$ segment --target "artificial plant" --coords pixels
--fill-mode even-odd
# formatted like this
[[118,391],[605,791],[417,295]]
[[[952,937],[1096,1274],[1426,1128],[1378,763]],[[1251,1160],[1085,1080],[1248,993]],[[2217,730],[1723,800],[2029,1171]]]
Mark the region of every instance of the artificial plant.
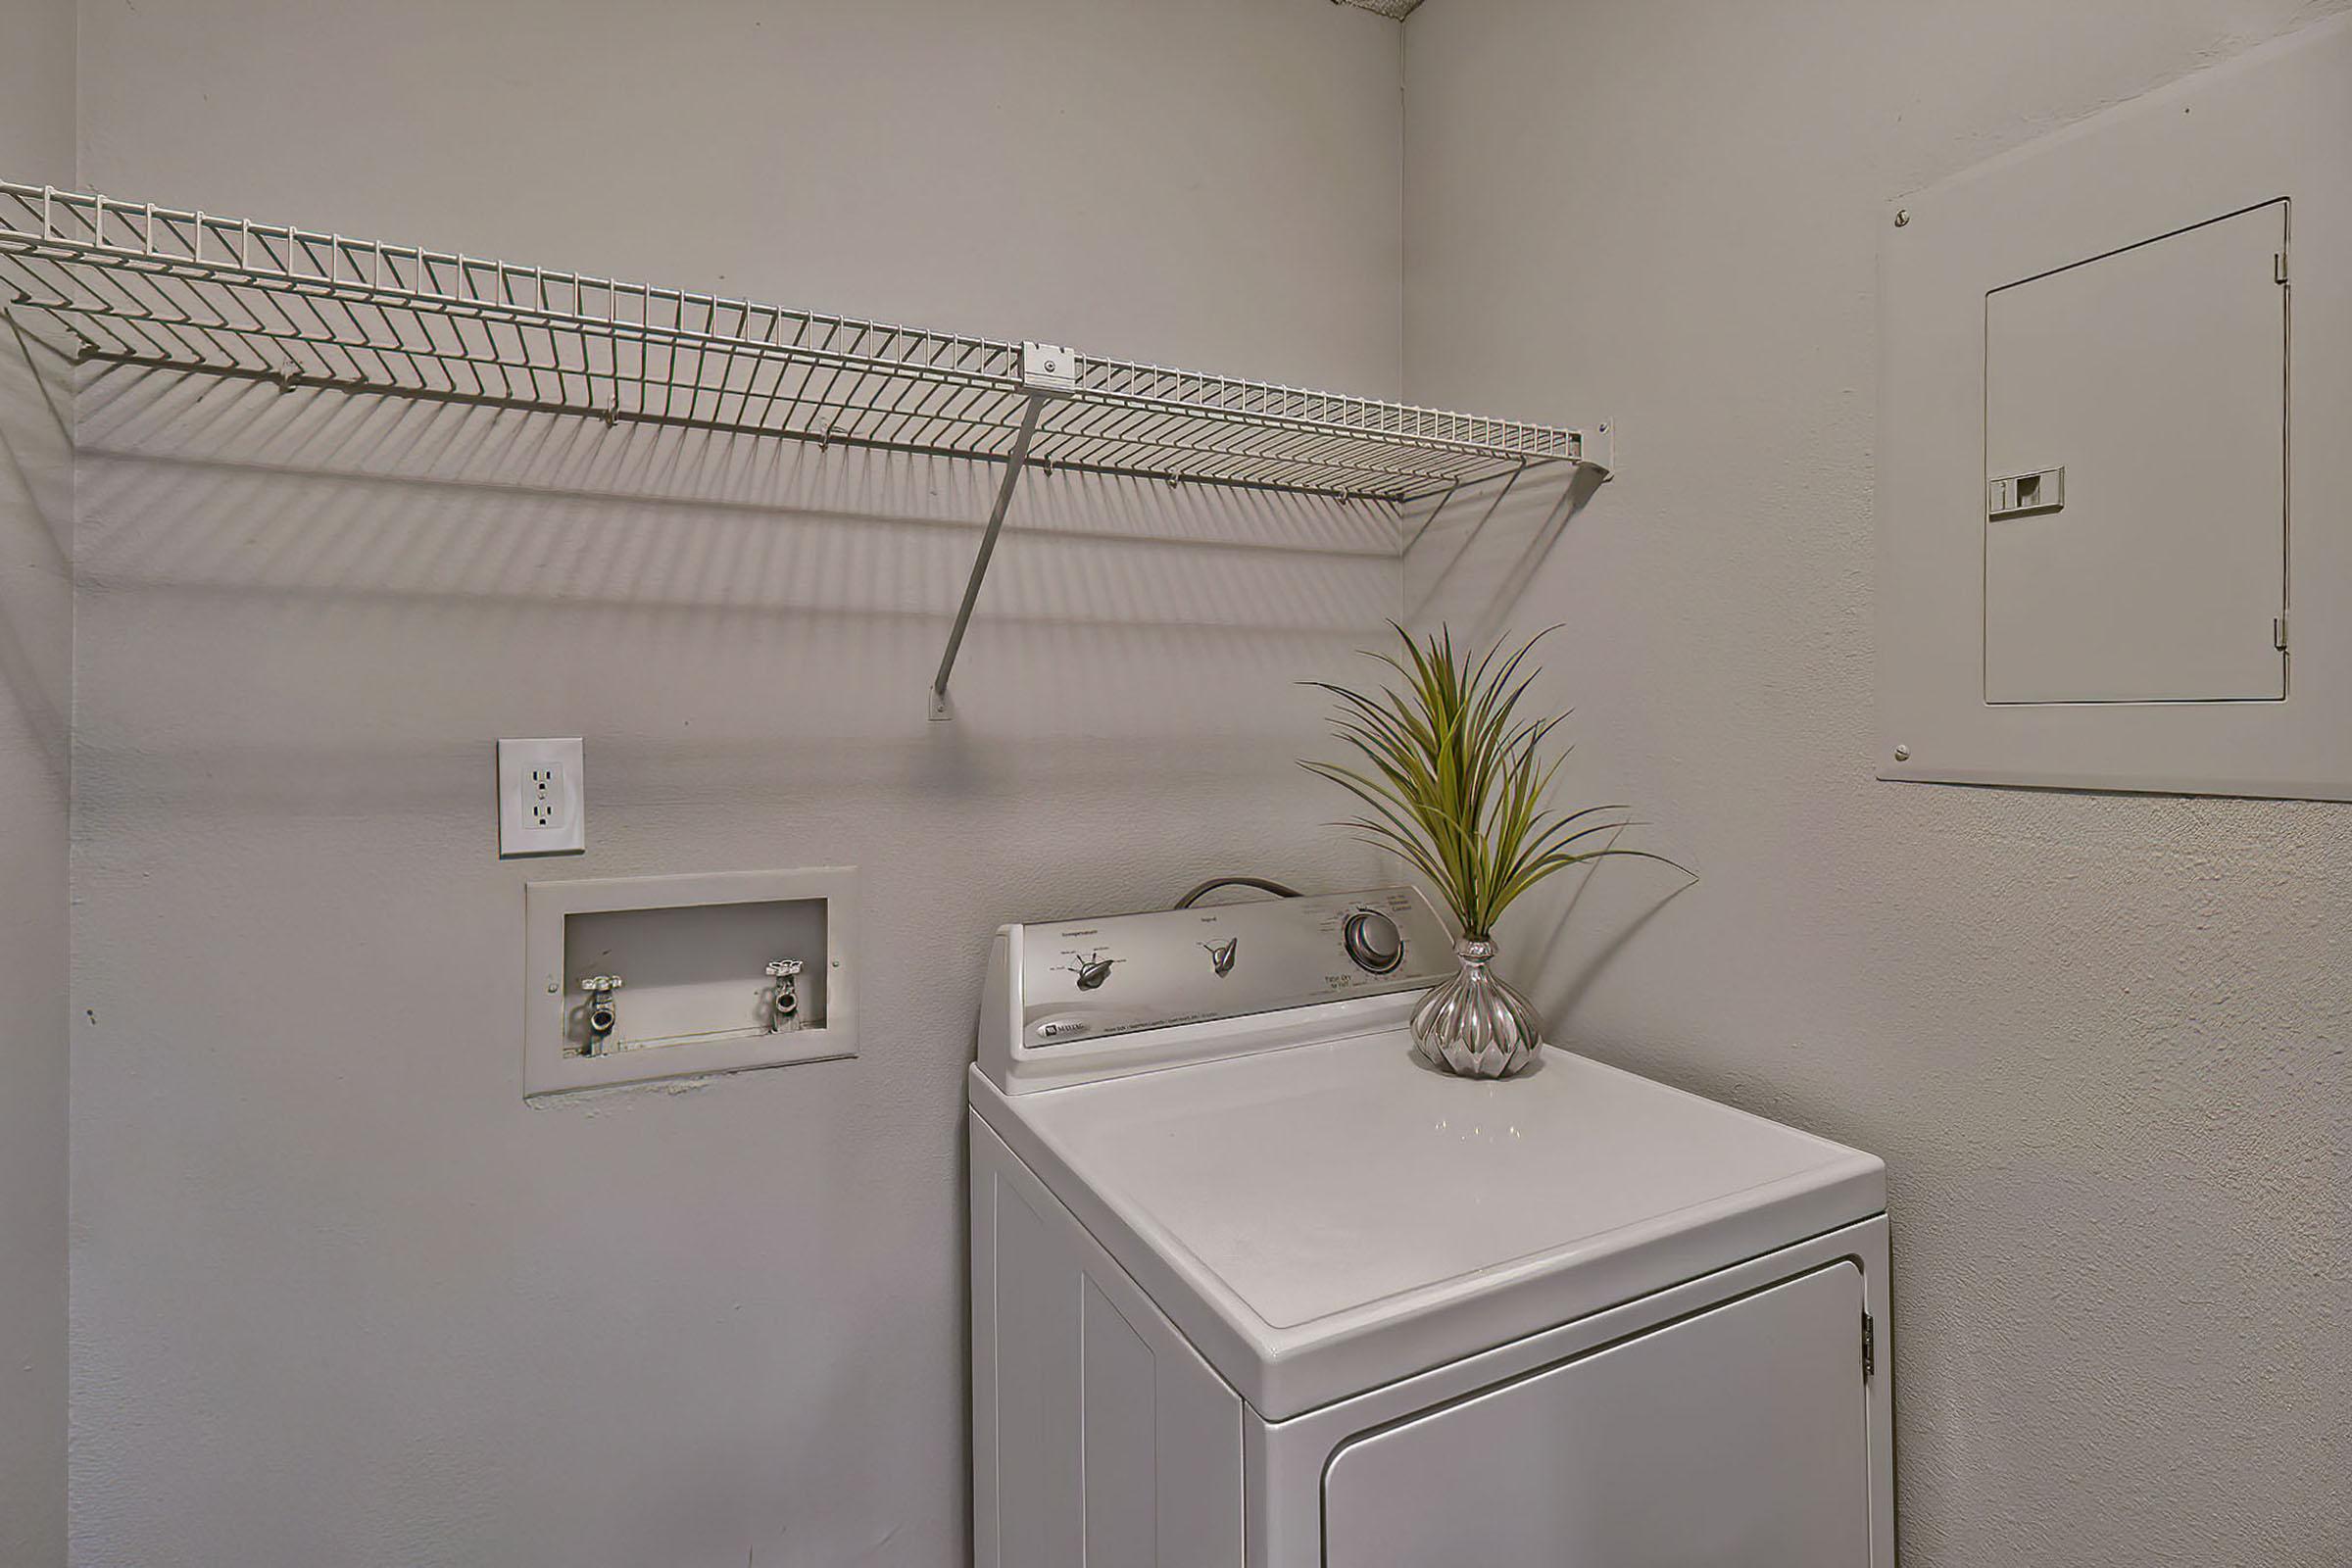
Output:
[[1384,685],[1372,696],[1329,681],[1308,682],[1339,699],[1333,733],[1368,760],[1368,770],[1309,760],[1300,765],[1349,791],[1369,812],[1343,822],[1366,844],[1400,855],[1427,878],[1446,905],[1464,940],[1487,943],[1503,911],[1531,887],[1571,866],[1613,855],[1655,859],[1691,873],[1662,856],[1609,844],[1578,849],[1583,842],[1632,826],[1619,805],[1592,806],[1562,813],[1544,802],[1569,748],[1548,755],[1546,743],[1569,713],[1520,717],[1521,705],[1538,672],[1528,656],[1556,626],[1538,633],[1506,655],[1499,639],[1474,661],[1456,651],[1449,627],[1422,640],[1391,621],[1405,655],[1364,651],[1401,676],[1401,689]]

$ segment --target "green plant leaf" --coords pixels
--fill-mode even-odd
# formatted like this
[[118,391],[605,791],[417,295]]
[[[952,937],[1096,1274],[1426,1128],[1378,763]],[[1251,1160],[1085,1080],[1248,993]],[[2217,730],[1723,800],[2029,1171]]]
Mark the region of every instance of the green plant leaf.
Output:
[[1653,859],[1694,875],[1662,855],[1609,844],[1593,849],[1573,848],[1591,835],[1621,833],[1634,824],[1622,817],[1592,818],[1629,809],[1622,806],[1593,806],[1563,813],[1544,804],[1570,748],[1548,749],[1567,712],[1522,716],[1522,708],[1540,671],[1530,657],[1553,626],[1509,649],[1499,639],[1473,658],[1456,650],[1450,628],[1443,627],[1420,640],[1393,621],[1399,651],[1365,651],[1396,679],[1366,693],[1327,681],[1306,682],[1336,699],[1331,733],[1363,760],[1360,767],[1308,760],[1300,765],[1354,796],[1370,813],[1338,823],[1370,847],[1397,855],[1433,884],[1466,937],[1485,939],[1511,903],[1544,879],[1571,866],[1614,856]]

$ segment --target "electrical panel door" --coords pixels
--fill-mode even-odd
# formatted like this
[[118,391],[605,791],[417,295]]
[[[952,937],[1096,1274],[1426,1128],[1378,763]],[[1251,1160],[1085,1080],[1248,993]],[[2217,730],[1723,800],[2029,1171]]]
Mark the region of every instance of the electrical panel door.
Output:
[[2287,204],[2279,200],[1989,291],[1985,303],[1984,701],[1996,704],[2276,701],[2285,697]]

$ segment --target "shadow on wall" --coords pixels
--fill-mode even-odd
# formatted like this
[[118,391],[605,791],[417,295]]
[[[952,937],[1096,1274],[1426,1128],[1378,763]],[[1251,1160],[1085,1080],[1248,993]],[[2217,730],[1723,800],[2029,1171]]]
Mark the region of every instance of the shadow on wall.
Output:
[[24,734],[62,804],[69,763],[68,717],[71,682],[69,591],[73,459],[61,367],[39,342],[15,331],[13,321],[0,321],[0,693],[15,717],[0,728]]
[[[774,680],[739,695],[808,738],[923,732],[923,702],[1002,471],[996,465],[530,413],[113,367],[90,373],[80,390],[80,579],[93,594],[166,591],[252,602],[258,613],[409,620],[425,669],[437,639],[457,630],[493,664],[568,659],[575,644],[633,640],[654,662],[644,677],[690,683],[737,652],[757,652]],[[1036,735],[1298,733],[1302,707],[1271,692],[1327,667],[1397,609],[1399,519],[1385,507],[1318,498],[1034,469],[1023,477],[954,686],[959,711],[981,728]]]
[[1458,637],[1482,645],[1497,636],[1530,577],[1576,515],[1589,504],[1604,480],[1600,470],[1582,465],[1561,469],[1546,466],[1458,487],[1406,511],[1404,553],[1404,622],[1417,627],[1450,624]]
[[[1541,626],[1512,623],[1522,589],[1561,536],[1598,492],[1604,476],[1592,467],[1577,466],[1562,473],[1539,469],[1464,486],[1407,513],[1403,562],[1404,624],[1421,633],[1449,624],[1459,644],[1482,649],[1496,638],[1530,636]],[[1555,1031],[1601,972],[1671,901],[1696,884],[1674,866],[1633,858],[1605,858],[1562,874],[1530,894],[1507,922],[1502,964],[1537,1001]],[[1639,847],[1672,855],[1655,830],[1638,822],[1624,831],[1580,846]],[[1556,808],[1572,811],[1601,799],[1579,792],[1576,769],[1565,765],[1552,795]],[[1541,679],[1530,700],[1547,710],[1574,704],[1575,694],[1558,675]],[[1586,900],[1595,873],[1629,883],[1608,900]],[[1598,921],[1606,934],[1570,936]],[[1563,734],[1573,741],[1573,719]]]

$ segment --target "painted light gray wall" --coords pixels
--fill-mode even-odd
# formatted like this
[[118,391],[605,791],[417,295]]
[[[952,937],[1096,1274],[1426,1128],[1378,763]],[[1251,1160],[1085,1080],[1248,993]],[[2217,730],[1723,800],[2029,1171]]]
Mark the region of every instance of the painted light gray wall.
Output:
[[1616,418],[1622,469],[1525,587],[1520,623],[1566,622],[1549,655],[1558,694],[1579,706],[1580,784],[1592,798],[1639,802],[1644,843],[1690,861],[1705,881],[1669,901],[1672,874],[1623,861],[1596,876],[1563,927],[1561,895],[1544,899],[1510,932],[1517,967],[1574,1047],[1886,1154],[1894,1184],[1900,1533],[1908,1566],[2299,1564],[2352,1560],[2344,1487],[2347,1042],[2352,1036],[2352,812],[2343,807],[1880,785],[1872,780],[1872,507],[1877,224],[1884,201],[2334,9],[2285,0],[1891,6],[1855,0],[1788,5],[1440,0],[1407,24],[1407,393],[1546,416]]
[[[1331,667],[1396,600],[1397,569],[1363,517],[1051,478],[1026,488],[957,675],[958,722],[926,724],[921,698],[986,510],[989,472],[433,408],[113,375],[82,394],[74,1152],[76,1221],[74,1537],[77,1562],[714,1568],[962,1562],[966,1499],[959,1103],[987,934],[1003,920],[1159,903],[1221,867],[1345,885],[1371,868],[1318,828],[1330,806],[1291,763],[1320,710],[1291,680]],[[1399,38],[1393,23],[1312,1],[882,0],[613,7],[92,1],[82,9],[84,174],[111,193],[1092,349],[1387,391],[1400,359]],[[519,1094],[525,879],[844,862],[863,869],[862,1058],[527,1108]],[[493,859],[492,739],[586,735],[589,855],[535,866]]]
[[[0,321],[0,1563],[54,1568],[65,1556],[68,1322],[68,897],[72,464],[67,396],[55,364],[32,353]],[[12,0],[0,37],[0,168],[8,178],[72,184],[74,170],[74,14],[71,0]]]

